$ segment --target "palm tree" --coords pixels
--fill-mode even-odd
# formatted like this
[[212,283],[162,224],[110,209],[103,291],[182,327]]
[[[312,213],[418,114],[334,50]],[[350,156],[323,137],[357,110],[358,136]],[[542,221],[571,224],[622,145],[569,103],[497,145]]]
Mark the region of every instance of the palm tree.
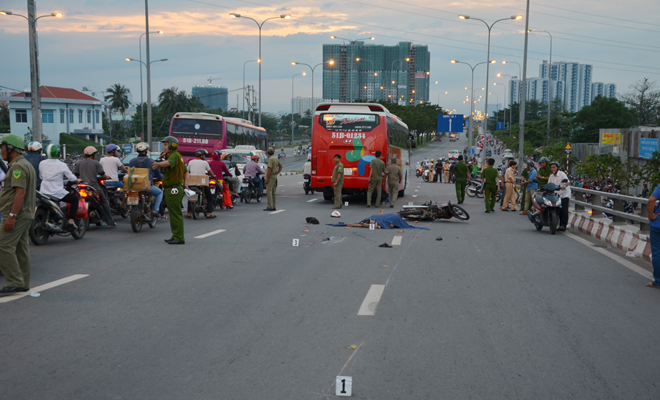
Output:
[[127,95],[131,90],[122,85],[117,83],[106,89],[109,94],[104,96],[104,100],[109,101],[110,114],[115,110],[120,111],[125,126],[126,125],[125,114],[126,109],[130,107],[130,102]]
[[158,97],[159,101],[159,107],[161,108],[164,118],[169,121],[176,112],[194,112],[203,111],[205,107],[198,98],[188,96],[185,91],[178,91],[178,88],[172,87],[163,90]]

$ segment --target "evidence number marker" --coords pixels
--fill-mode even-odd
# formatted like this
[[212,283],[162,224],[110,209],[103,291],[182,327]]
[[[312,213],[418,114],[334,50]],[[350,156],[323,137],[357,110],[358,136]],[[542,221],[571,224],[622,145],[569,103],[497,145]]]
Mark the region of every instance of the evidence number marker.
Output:
[[337,376],[336,381],[336,396],[348,397],[352,396],[352,377],[346,376]]

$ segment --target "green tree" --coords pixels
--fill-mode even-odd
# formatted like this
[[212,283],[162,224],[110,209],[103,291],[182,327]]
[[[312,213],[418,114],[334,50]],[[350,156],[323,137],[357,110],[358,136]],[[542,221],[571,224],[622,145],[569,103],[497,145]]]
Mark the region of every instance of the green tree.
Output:
[[621,96],[622,102],[636,112],[640,125],[656,125],[660,120],[660,91],[654,90],[657,86],[655,82],[644,78],[629,87],[632,91]]
[[6,126],[10,125],[10,116],[8,103],[4,102],[0,102],[0,125]]
[[129,108],[131,103],[128,99],[128,94],[131,90],[118,83],[117,83],[106,89],[107,95],[103,98],[110,103],[109,106],[111,114],[115,110],[120,112],[125,126],[126,120],[125,115],[125,111]]
[[573,122],[575,125],[571,139],[571,141],[578,143],[595,143],[599,141],[599,129],[616,128],[628,128],[637,125],[638,121],[634,112],[626,107],[624,103],[614,98],[606,98],[598,95],[591,104],[582,108],[576,115]]

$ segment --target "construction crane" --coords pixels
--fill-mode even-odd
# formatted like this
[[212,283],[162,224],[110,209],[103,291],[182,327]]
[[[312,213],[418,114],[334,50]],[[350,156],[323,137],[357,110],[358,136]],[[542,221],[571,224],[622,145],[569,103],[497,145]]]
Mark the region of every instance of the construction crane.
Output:
[[210,82],[209,83],[212,87],[212,81],[214,80],[218,80],[222,78],[217,77],[219,78],[217,78],[210,77],[206,80]]

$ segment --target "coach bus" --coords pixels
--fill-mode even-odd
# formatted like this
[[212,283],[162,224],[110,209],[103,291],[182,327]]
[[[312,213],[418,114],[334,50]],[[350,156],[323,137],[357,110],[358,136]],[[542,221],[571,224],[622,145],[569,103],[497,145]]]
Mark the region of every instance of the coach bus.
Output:
[[[322,103],[317,106],[313,122],[311,152],[311,187],[317,191],[322,191],[325,200],[332,200],[333,194],[331,179],[334,164],[334,154],[340,154],[344,170],[343,194],[366,195],[368,188],[368,180],[370,172],[370,163],[375,157],[376,151],[381,150],[381,158],[388,166],[392,157],[396,157],[403,173],[403,178],[400,183],[398,196],[403,196],[407,186],[411,152],[410,148],[411,138],[407,125],[380,104],[358,103]],[[386,189],[386,180],[383,178],[382,186]]]
[[260,127],[253,126],[250,121],[237,118],[229,118],[214,114],[185,112],[179,112],[174,115],[171,122],[169,135],[177,138],[179,142],[179,150],[186,162],[194,156],[195,150],[204,149],[211,153],[216,150],[223,150],[240,145],[252,145],[261,150],[266,150],[268,146],[268,140],[266,130]]

